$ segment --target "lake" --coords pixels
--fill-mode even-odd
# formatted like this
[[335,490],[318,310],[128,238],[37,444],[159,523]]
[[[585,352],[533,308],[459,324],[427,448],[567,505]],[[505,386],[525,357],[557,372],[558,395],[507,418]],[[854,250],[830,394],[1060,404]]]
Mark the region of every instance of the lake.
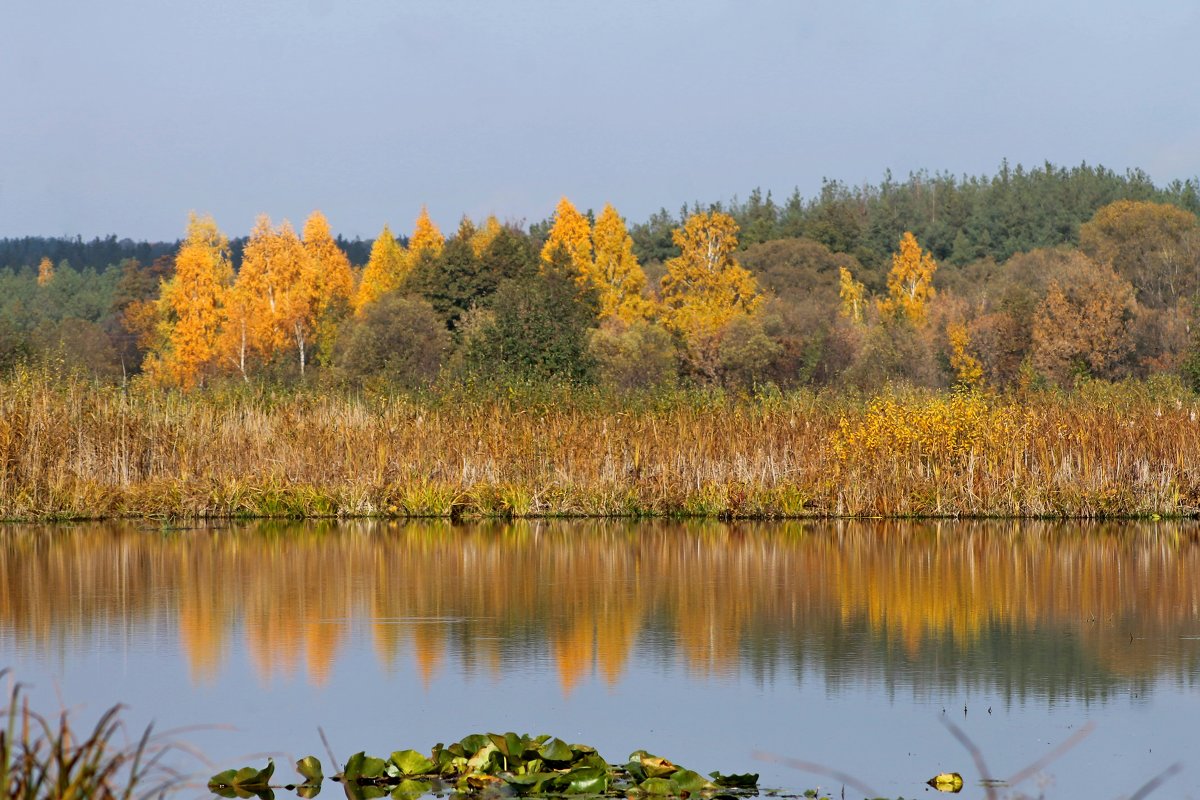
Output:
[[[774,523],[531,521],[453,525],[447,522],[255,523],[172,530],[137,522],[0,528],[0,663],[31,684],[34,707],[52,712],[64,704],[89,723],[114,702],[127,704],[131,735],[153,720],[157,730],[213,724],[178,735],[213,760],[211,769],[181,754],[176,761],[200,776],[276,756],[280,778],[294,778],[289,761],[313,753],[329,765],[318,726],[341,760],[360,749],[382,755],[486,731],[544,733],[595,746],[612,762],[641,747],[699,771],[760,772],[764,789],[842,791],[834,769],[889,797],[933,796],[923,782],[940,771],[959,771],[967,781],[961,797],[984,797],[979,771],[945,723],[950,721],[978,745],[994,778],[1009,778],[1091,724],[1086,738],[1002,796],[1124,797],[1176,762],[1184,767],[1152,796],[1200,796],[1195,730],[1200,729],[1200,525],[1190,522],[1094,524],[1027,522],[800,522]],[[801,760],[826,772],[802,771],[762,754]]]

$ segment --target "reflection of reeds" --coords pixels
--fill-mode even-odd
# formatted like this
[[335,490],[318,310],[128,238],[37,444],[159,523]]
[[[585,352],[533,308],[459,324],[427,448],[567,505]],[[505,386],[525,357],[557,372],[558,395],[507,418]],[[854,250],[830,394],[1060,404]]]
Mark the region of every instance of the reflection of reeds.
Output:
[[804,393],[758,399],[678,393],[648,398],[610,398],[580,389],[524,398],[426,397],[215,391],[181,395],[141,389],[126,390],[22,371],[0,382],[0,516],[19,518],[133,515],[228,516],[691,515],[719,517],[869,515],[1046,515],[1089,516],[1186,513],[1200,507],[1200,428],[1196,397],[1149,384],[1087,385],[1071,396],[1037,393],[1021,399],[983,394],[887,393],[868,400]]
[[[87,525],[56,530],[21,525],[0,533],[0,630],[20,642],[51,650],[92,639],[92,632],[118,625],[176,625],[196,681],[214,679],[240,630],[261,680],[304,673],[315,683],[329,678],[355,618],[363,620],[383,669],[409,657],[428,683],[455,661],[466,674],[494,674],[536,658],[551,660],[567,693],[591,677],[615,684],[637,648],[702,675],[791,672],[816,665],[831,683],[887,673],[892,680],[997,686],[1014,697],[1068,692],[1098,696],[1127,681],[1139,687],[1164,671],[1191,682],[1200,674],[1200,658],[1193,649],[1162,645],[1196,633],[1200,559],[1194,523],[1069,527],[1040,523],[790,523],[782,524],[525,522],[456,526],[445,523],[358,523],[348,525],[267,523],[250,528],[162,535],[125,526]],[[1007,673],[1004,648],[1033,629],[1055,638],[1056,646],[1024,656],[1047,659]]]

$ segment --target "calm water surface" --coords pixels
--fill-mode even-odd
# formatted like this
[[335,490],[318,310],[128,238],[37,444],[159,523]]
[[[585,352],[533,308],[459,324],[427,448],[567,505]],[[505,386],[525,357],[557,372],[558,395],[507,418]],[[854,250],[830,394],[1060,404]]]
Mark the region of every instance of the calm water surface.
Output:
[[[702,771],[760,771],[764,787],[840,791],[841,782],[754,757],[760,750],[848,772],[883,795],[927,796],[924,780],[945,769],[964,773],[967,797],[983,797],[971,758],[941,721],[950,719],[979,745],[995,777],[1009,777],[1088,724],[1096,728],[1082,743],[1007,794],[1058,797],[1123,797],[1175,762],[1184,768],[1152,796],[1200,798],[1200,528],[1192,524],[1080,525],[944,523],[636,524],[539,522],[459,526],[440,523],[266,524],[163,532],[133,524],[0,528],[0,662],[33,685],[38,708],[72,707],[85,720],[122,701],[135,728],[153,720],[159,730],[211,722],[234,727],[186,734],[220,769],[262,759],[325,755],[316,728],[322,726],[338,755],[428,747],[478,731],[545,732],[594,745],[612,761],[642,747]],[[215,770],[183,762],[205,776]]]

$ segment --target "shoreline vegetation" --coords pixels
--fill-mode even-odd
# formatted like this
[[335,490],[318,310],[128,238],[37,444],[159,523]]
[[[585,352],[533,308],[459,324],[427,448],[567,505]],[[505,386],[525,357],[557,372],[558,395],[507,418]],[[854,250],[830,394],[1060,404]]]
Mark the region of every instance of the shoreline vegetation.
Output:
[[877,392],[673,390],[615,393],[598,388],[539,386],[394,393],[266,388],[232,384],[189,393],[134,384],[125,387],[20,367],[0,382],[0,519],[49,520],[117,518],[516,517],[701,517],[731,519],[830,517],[1060,517],[1087,518],[1194,516],[1200,509],[1200,397],[1169,377],[1124,382],[1080,381],[1073,390],[915,389],[889,386]]
[[384,227],[371,243],[342,240],[318,209],[299,227],[261,215],[245,239],[229,240],[211,216],[193,214],[178,245],[36,239],[0,242],[0,519],[318,517],[694,517],[731,519],[829,517],[1162,517],[1200,514],[1198,409],[1200,393],[1200,181],[1155,187],[1145,174],[1089,167],[1012,169],[1005,162],[991,179],[918,174],[859,190],[828,182],[819,197],[776,203],[769,195],[660,213],[631,227],[611,204],[584,212],[563,196],[550,218],[534,223],[464,218],[445,236],[423,206],[408,236]]

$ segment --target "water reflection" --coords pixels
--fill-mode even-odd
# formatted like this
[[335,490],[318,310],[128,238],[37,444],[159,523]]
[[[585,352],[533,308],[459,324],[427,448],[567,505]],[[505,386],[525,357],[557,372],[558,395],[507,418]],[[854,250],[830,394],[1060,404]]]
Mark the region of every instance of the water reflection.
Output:
[[867,681],[932,695],[978,686],[1011,700],[1073,698],[1104,700],[1119,688],[1143,692],[1164,676],[1191,687],[1200,667],[1200,552],[1195,524],[1095,526],[1024,524],[789,523],[784,525],[529,523],[453,526],[444,523],[364,524],[278,524],[163,532],[132,524],[5,528],[0,534],[0,631],[7,646],[44,659],[61,659],[117,637],[177,636],[194,684],[212,683],[229,665],[231,653],[244,647],[260,683],[301,678],[318,687],[331,679],[341,650],[356,629],[366,633],[379,665],[391,671],[405,658],[414,662],[427,688],[451,665],[465,676],[499,678],[514,669],[552,664],[564,696],[591,678],[615,687],[635,660],[679,664],[696,679],[747,677],[766,684],[816,671],[831,689]]

